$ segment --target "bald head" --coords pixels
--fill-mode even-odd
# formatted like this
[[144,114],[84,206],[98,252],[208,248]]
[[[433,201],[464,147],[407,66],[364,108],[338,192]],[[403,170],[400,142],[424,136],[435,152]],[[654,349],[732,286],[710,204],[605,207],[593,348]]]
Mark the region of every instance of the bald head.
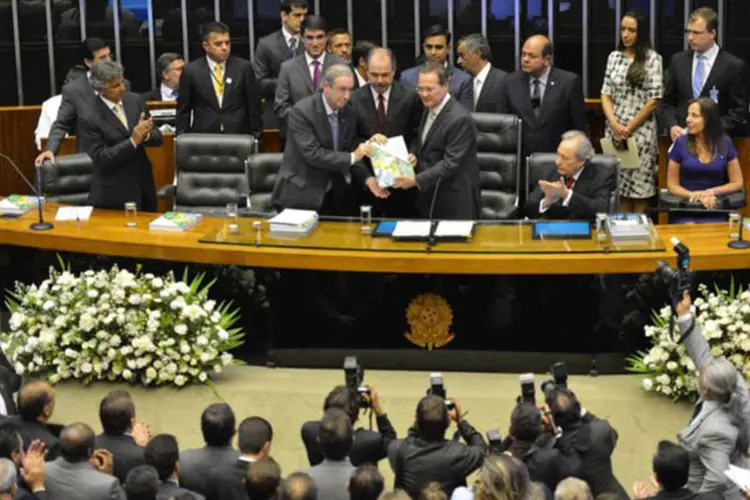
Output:
[[548,69],[551,64],[552,52],[552,47],[551,43],[547,37],[543,35],[533,35],[527,39],[522,48],[521,60],[522,70],[529,75],[537,78],[543,75]]
[[308,474],[301,472],[295,472],[287,477],[280,486],[278,496],[279,500],[317,500],[317,489],[313,480]]
[[391,50],[387,48],[375,48],[370,53],[368,58],[367,71],[368,81],[376,92],[380,94],[387,92],[393,83],[396,67],[395,59]]
[[68,425],[64,428],[60,435],[60,452],[63,458],[70,462],[78,462],[88,460],[94,449],[95,443],[95,436],[91,427],[84,423],[79,422]]
[[55,393],[54,389],[46,381],[35,381],[24,385],[21,390],[19,396],[19,413],[24,421],[39,421],[46,422],[51,416],[54,409]]

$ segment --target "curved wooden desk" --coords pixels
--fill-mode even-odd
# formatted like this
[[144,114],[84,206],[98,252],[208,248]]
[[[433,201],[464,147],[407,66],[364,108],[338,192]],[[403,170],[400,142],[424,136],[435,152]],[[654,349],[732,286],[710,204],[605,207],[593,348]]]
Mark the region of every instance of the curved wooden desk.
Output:
[[[370,237],[359,235],[359,223],[337,223],[323,222],[315,231],[327,238],[325,248],[283,248],[275,246],[256,246],[201,243],[201,239],[222,229],[223,219],[206,218],[197,225],[184,233],[152,232],[146,228],[156,214],[139,214],[138,228],[125,228],[123,212],[96,210],[88,222],[56,222],[53,230],[41,232],[30,231],[29,224],[37,218],[34,210],[18,220],[0,220],[0,244],[64,251],[104,254],[136,258],[277,268],[397,273],[460,274],[560,274],[637,273],[653,271],[660,259],[675,264],[669,238],[676,236],[691,249],[693,268],[697,270],[737,269],[750,268],[750,252],[727,249],[728,236],[726,224],[659,226],[660,235],[664,242],[665,251],[616,253],[491,253],[487,252],[465,253],[436,251],[426,254],[423,244],[405,243],[400,252],[376,249],[386,243],[369,242]],[[45,217],[53,220],[57,206],[46,206]],[[484,232],[479,231],[470,245],[481,245]],[[336,249],[336,237],[347,242],[346,249]],[[377,248],[373,250],[356,250],[358,240],[361,248]],[[243,219],[243,225],[250,224]]]

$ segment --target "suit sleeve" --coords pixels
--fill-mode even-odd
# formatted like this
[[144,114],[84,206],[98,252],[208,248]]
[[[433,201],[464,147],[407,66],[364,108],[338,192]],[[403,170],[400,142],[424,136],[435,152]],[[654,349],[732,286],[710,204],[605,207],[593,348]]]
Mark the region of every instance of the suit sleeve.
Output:
[[270,60],[272,56],[271,50],[263,40],[261,40],[256,51],[255,60],[253,64],[254,75],[259,89],[262,96],[268,98],[273,98],[277,84],[277,79],[270,77]]
[[390,443],[397,439],[397,435],[387,415],[377,416],[376,421],[379,433],[378,432],[377,451],[377,461],[388,456],[388,450]]
[[455,96],[458,101],[462,104],[467,111],[472,112],[474,107],[473,98],[472,80],[468,77],[461,85],[458,90],[458,95]]
[[351,152],[340,152],[324,148],[315,132],[315,125],[305,116],[299,107],[293,107],[289,113],[288,128],[288,134],[297,144],[305,163],[312,167],[334,173],[345,175],[350,172]]
[[473,153],[477,133],[476,128],[470,116],[465,116],[450,126],[450,130],[445,139],[447,143],[441,160],[415,176],[417,184],[422,190],[428,190],[434,188],[440,178],[451,178],[461,169],[467,156]]
[[697,493],[704,493],[714,491],[723,491],[728,480],[723,472],[729,468],[730,460],[734,446],[734,440],[722,429],[714,429],[704,433],[698,444],[698,457],[705,469],[703,481]]
[[676,85],[676,69],[675,58],[673,55],[668,69],[665,80],[663,96],[659,103],[657,117],[660,130],[666,130],[668,134],[672,126],[679,125],[676,118],[678,101],[678,97]]
[[255,75],[252,66],[248,63],[246,68],[244,82],[244,89],[246,105],[251,134],[259,141],[261,140],[263,131],[263,124],[262,109],[258,87],[256,83]]
[[121,164],[127,161],[135,155],[138,149],[133,146],[130,137],[125,139],[113,146],[107,146],[101,129],[90,117],[84,117],[81,121],[80,134],[90,146],[88,153],[95,165],[99,168],[107,169]]
[[510,75],[506,75],[502,80],[499,87],[498,92],[497,106],[496,113],[512,113],[512,111],[509,103],[508,94],[509,91],[508,86],[510,78]]
[[192,95],[191,74],[189,70],[185,70],[180,78],[180,88],[176,108],[176,133],[178,134],[190,132],[191,125],[192,101]]
[[577,194],[574,187],[573,194],[570,200],[569,207],[571,219],[594,219],[597,213],[605,213],[609,212],[610,197],[615,185],[615,173],[613,169],[597,187],[592,197],[585,197]]
[[747,122],[748,110],[748,102],[746,82],[746,67],[744,63],[740,61],[740,65],[733,70],[729,87],[729,99],[727,112],[721,119],[724,130],[729,134],[739,134],[744,135]]
[[292,105],[290,91],[290,84],[287,64],[282,64],[277,83],[274,100],[274,112],[281,121],[287,121],[287,116]]
[[46,146],[46,150],[57,154],[64,138],[68,134],[73,130],[77,119],[77,115],[75,106],[68,93],[64,91],[57,117],[50,130]]
[[541,214],[539,210],[540,206],[540,203],[544,197],[544,191],[537,185],[531,193],[530,192],[529,198],[525,203],[523,209],[523,215],[531,219],[535,219],[540,218]]
[[112,484],[112,486],[108,496],[109,500],[127,500],[126,494],[120,485],[119,481],[115,480]]
[[[145,147],[158,147],[162,145],[163,139],[161,132],[158,127],[154,127],[149,134],[148,138],[141,143]],[[139,102],[139,105],[142,111],[149,115],[149,109],[144,99],[144,101]]]
[[586,114],[585,109],[585,104],[580,77],[576,75],[572,84],[571,94],[569,100],[569,109],[572,129],[586,132],[588,129]]
[[487,449],[486,444],[480,433],[475,429],[465,420],[461,420],[458,425],[459,432],[467,445],[463,454],[459,457],[457,465],[458,469],[463,471],[463,475],[468,475],[480,467],[483,463],[486,457]]

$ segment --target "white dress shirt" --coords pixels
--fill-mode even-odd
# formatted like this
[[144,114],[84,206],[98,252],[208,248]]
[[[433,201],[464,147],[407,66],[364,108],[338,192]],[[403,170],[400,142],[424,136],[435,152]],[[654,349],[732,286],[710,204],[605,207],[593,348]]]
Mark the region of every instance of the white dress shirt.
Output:
[[163,83],[160,85],[161,99],[163,101],[176,101],[175,91]]
[[477,75],[474,79],[473,83],[474,85],[473,89],[474,107],[476,107],[481,91],[489,73],[491,68],[491,63],[487,62],[481,71]]
[[[211,58],[207,56],[207,59],[210,72],[211,81],[214,88],[214,81],[216,68],[217,64],[221,66],[222,74],[224,77],[225,83],[224,94],[226,94],[226,83],[232,83],[226,81],[226,61],[220,63],[214,62]],[[221,96],[217,96],[218,103],[220,107],[223,105],[223,95]]]
[[319,69],[319,85],[322,84],[324,71],[323,68],[325,61],[326,53],[324,52],[316,59],[309,55],[309,53],[305,52],[305,58],[308,68],[311,80],[314,82],[314,67],[313,62],[316,60],[320,62]]
[[434,122],[447,104],[451,97],[450,93],[446,93],[446,95],[442,102],[432,109],[428,109],[428,115],[422,133],[422,142],[424,142]]
[[[704,57],[703,62],[704,72],[703,70],[704,84],[707,81],[713,66],[720,50],[719,44],[714,44],[713,47],[702,53]],[[692,66],[691,75],[694,77],[697,64],[697,52],[694,52],[692,62]],[[691,76],[691,82],[694,80]]]
[[[579,169],[573,176],[574,182],[572,187],[567,189],[567,194],[565,198],[562,202],[562,207],[568,207],[570,203],[575,185],[583,171],[587,167],[583,166],[585,167]],[[549,209],[551,205],[546,207],[544,205],[544,197],[540,202],[540,206],[539,210],[540,214],[544,213]]]
[[[387,115],[389,103],[390,92],[392,87],[389,87],[383,94],[384,106],[386,114]],[[375,108],[377,110],[379,104],[379,100],[378,98],[380,94],[371,86],[372,95],[374,100]]]
[[48,138],[52,125],[56,120],[63,96],[60,94],[51,97],[43,102],[41,112],[35,132],[35,142],[39,151],[42,151],[41,140]]
[[287,31],[287,30],[282,24],[282,28],[281,30],[285,40],[287,47],[289,47],[291,38],[296,40],[296,50],[299,51],[301,47],[300,42],[300,38],[299,34],[293,34]]
[[368,83],[366,79],[361,75],[358,68],[354,68],[354,73],[356,78],[358,82],[359,87],[361,87],[367,84]]

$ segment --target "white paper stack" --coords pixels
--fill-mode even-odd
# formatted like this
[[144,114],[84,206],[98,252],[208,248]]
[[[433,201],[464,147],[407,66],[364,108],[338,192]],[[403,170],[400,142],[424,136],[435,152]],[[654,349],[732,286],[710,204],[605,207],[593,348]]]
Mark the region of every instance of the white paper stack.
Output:
[[606,221],[606,227],[612,241],[615,242],[626,242],[649,241],[651,238],[651,223],[647,216],[640,214],[610,214]]
[[474,221],[447,221],[443,220],[438,223],[434,236],[438,240],[442,239],[446,240],[464,239],[468,239],[472,237],[474,226]]
[[396,226],[392,233],[392,238],[397,239],[429,239],[432,223],[430,220],[417,221],[401,220],[396,223]]
[[289,209],[284,209],[282,212],[269,220],[270,232],[275,233],[301,235],[307,234],[313,230],[318,222],[319,217],[317,212],[309,210]]

